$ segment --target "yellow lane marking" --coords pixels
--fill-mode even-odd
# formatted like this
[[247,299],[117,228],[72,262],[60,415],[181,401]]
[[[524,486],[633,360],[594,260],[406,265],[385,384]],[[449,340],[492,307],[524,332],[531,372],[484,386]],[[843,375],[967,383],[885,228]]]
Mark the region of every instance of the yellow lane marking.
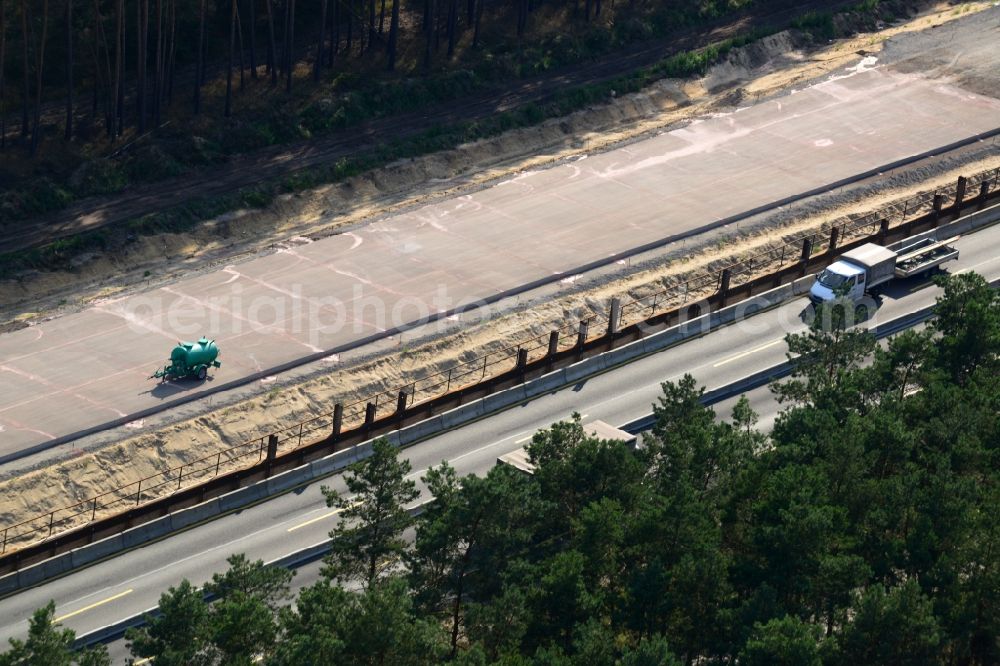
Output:
[[85,607],[61,616],[54,619],[53,622],[58,623],[82,613],[123,597],[133,592],[134,590],[130,588],[122,592],[100,601],[94,603]]
[[723,360],[713,365],[713,367],[719,367],[729,363],[776,345],[780,343],[784,342],[784,338],[778,338],[759,347],[746,351]]
[[142,665],[150,663],[152,660],[152,658],[143,658],[141,659],[133,662],[133,666],[142,666]]
[[[332,511],[301,523],[287,529],[287,532],[291,532],[301,528],[331,517],[343,511],[345,509],[336,509]],[[357,502],[349,506],[348,508],[352,508],[359,505],[361,502]]]

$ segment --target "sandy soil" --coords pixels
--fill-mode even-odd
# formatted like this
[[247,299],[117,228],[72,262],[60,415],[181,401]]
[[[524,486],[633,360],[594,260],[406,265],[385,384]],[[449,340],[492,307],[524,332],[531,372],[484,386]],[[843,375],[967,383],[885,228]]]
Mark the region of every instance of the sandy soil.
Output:
[[527,128],[424,157],[403,160],[343,182],[296,194],[281,195],[267,208],[236,210],[201,224],[185,234],[158,234],[136,238],[123,252],[110,255],[92,251],[71,259],[66,271],[28,271],[12,279],[0,280],[0,332],[84,308],[97,299],[120,296],[170,283],[181,277],[246,260],[298,236],[317,238],[351,229],[399,211],[486,187],[521,171],[540,168],[590,152],[606,150],[676,126],[702,115],[757,100],[800,86],[856,59],[859,53],[878,53],[889,37],[942,25],[955,18],[988,7],[991,3],[971,3],[957,9],[943,2],[917,18],[872,34],[863,34],[818,48],[796,33],[786,31],[737,50],[700,80],[660,80],[640,93],[620,97],[605,104]]
[[[508,360],[491,368],[501,373],[514,362],[508,349],[585,316],[605,314],[610,298],[641,299],[707,271],[716,271],[743,257],[775,247],[785,240],[902,201],[915,194],[953,183],[958,176],[1000,166],[996,147],[987,146],[932,165],[924,165],[814,199],[662,251],[600,275],[567,277],[554,298],[550,292],[518,303],[488,321],[472,325],[457,321],[451,332],[407,340],[406,346],[353,356],[295,385],[264,384],[259,395],[147,433],[138,428],[136,436],[0,481],[0,525],[8,525],[216,453],[330,409],[335,402],[349,403],[371,394],[402,386],[490,352]],[[603,150],[664,130],[693,117],[785,91],[859,59],[859,52],[878,52],[886,37],[944,22],[956,16],[951,6],[873,35],[863,35],[806,51],[797,36],[785,32],[738,51],[699,81],[662,80],[639,94],[621,97],[601,107],[434,156],[402,162],[344,183],[285,198],[265,211],[242,211],[224,216],[188,235],[143,238],[135,252],[118,263],[96,257],[80,266],[79,273],[38,275],[0,288],[0,303],[12,298],[42,302],[46,316],[88,304],[92,299],[156,284],[232,259],[232,253],[251,253],[255,239],[265,234],[278,243],[296,236],[323,236],[403,208],[484,186],[515,171],[536,168],[583,153]],[[74,294],[69,289],[73,283],[86,285]],[[224,240],[217,238],[220,228],[228,230]]]

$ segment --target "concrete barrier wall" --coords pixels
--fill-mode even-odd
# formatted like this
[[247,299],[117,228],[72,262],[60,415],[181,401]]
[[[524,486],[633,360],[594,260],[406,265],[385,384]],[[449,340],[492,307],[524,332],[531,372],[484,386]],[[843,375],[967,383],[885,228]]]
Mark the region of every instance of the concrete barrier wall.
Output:
[[[606,353],[591,357],[528,382],[458,407],[440,415],[389,434],[388,438],[395,446],[405,446],[556,390],[649,354],[656,353],[690,338],[732,322],[752,308],[755,314],[807,292],[813,280],[813,276],[806,276],[793,282],[659,332]],[[302,466],[267,480],[228,493],[205,503],[155,520],[122,533],[63,554],[0,578],[0,596],[34,585],[72,569],[88,565],[123,549],[135,547],[227,512],[235,510],[341,470],[369,455],[372,447],[370,441]],[[987,226],[1000,220],[1000,205],[995,205],[920,235],[943,240]],[[743,378],[743,384],[754,378]]]

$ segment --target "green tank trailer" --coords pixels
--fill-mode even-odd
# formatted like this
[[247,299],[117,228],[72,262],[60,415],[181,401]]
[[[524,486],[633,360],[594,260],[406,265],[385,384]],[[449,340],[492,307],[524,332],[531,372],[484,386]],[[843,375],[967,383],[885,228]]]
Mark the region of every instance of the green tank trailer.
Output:
[[203,337],[196,342],[180,342],[175,346],[170,355],[169,364],[154,372],[150,378],[158,378],[164,381],[189,377],[204,380],[210,367],[220,368],[221,364],[217,359],[219,351],[214,341]]

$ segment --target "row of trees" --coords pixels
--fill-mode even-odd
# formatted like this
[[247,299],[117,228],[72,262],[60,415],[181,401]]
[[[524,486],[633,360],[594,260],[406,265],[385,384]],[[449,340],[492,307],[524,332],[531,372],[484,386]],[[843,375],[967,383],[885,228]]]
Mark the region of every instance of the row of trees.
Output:
[[[212,603],[185,581],[162,595],[162,615],[129,636],[133,654],[167,664],[420,664],[658,665],[704,663],[754,665],[1000,664],[1000,468],[1000,298],[980,277],[967,274],[947,279],[932,328],[900,334],[882,349],[867,332],[815,324],[809,333],[787,337],[797,369],[791,380],[774,388],[786,405],[769,437],[756,430],[754,413],[743,399],[726,422],[700,403],[701,391],[691,377],[665,384],[655,409],[656,424],[638,449],[585,436],[578,417],[536,434],[528,448],[537,469],[531,477],[505,467],[462,479],[444,462],[423,477],[435,500],[415,522],[402,507],[417,497],[408,466],[384,440],[347,478],[348,497],[324,489],[328,503],[343,510],[321,581],[300,591],[288,606],[290,573],[234,556],[229,570],[206,585]],[[75,656],[96,664],[100,653]],[[22,657],[31,649],[18,643],[13,650]]]
[[[102,119],[107,135],[113,140],[133,125],[139,134],[164,122],[181,77],[191,92],[191,112],[201,113],[206,73],[223,74],[222,61],[225,57],[225,117],[231,115],[234,78],[238,76],[240,89],[263,73],[275,88],[282,82],[290,93],[296,64],[302,59],[312,60],[312,77],[318,81],[324,68],[333,66],[337,54],[381,57],[390,72],[397,66],[401,24],[401,0],[321,0],[297,6],[296,0],[201,0],[179,3],[174,0],[0,0],[0,148],[7,145],[8,98],[17,94],[21,109],[21,135],[33,154],[39,144],[46,87],[65,90],[64,137],[73,138],[75,119],[80,114]],[[478,44],[484,0],[435,0],[424,0],[413,23],[419,31],[410,41],[423,41],[423,64],[429,67],[436,53],[445,46],[448,59],[454,55],[459,34],[471,29],[473,45]],[[517,37],[523,35],[532,0],[515,0]],[[600,2],[585,1],[587,19],[600,11]],[[75,93],[79,86],[91,94],[88,101],[80,101]],[[6,84],[15,78],[24,83],[19,91]],[[299,40],[296,27],[307,34]]]

